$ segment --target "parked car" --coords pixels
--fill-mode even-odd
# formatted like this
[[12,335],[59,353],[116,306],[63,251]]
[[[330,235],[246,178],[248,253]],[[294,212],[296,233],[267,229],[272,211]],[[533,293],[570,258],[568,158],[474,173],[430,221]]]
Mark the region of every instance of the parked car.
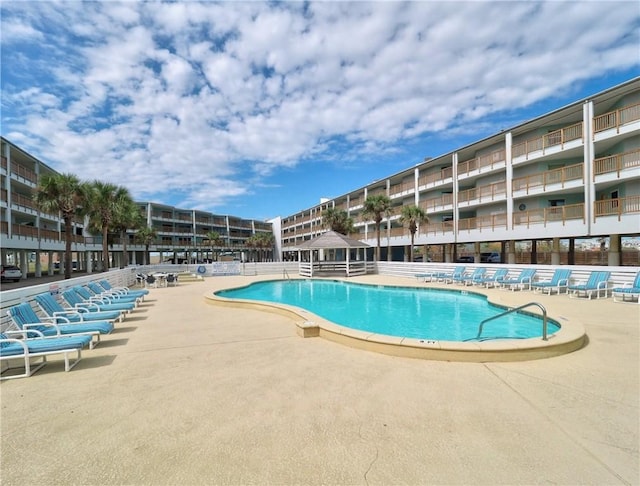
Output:
[[496,252],[484,252],[482,253],[481,254],[481,262],[486,263],[500,263],[501,261],[501,257],[500,253]]
[[466,255],[468,256],[461,256],[456,259],[456,262],[459,263],[474,263],[474,256],[470,255]]
[[5,281],[11,281],[16,282],[20,281],[23,275],[21,271],[17,266],[11,265],[2,265],[1,267],[0,280]]

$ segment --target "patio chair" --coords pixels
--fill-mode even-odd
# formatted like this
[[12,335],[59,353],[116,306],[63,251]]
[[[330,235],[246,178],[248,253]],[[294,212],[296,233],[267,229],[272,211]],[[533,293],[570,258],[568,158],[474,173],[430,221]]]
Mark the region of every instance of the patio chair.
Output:
[[64,299],[73,307],[84,307],[91,310],[100,311],[111,311],[116,310],[125,313],[129,313],[136,307],[131,303],[123,303],[111,304],[99,299],[92,299],[90,294],[85,290],[79,287],[74,287],[63,292]]
[[550,280],[535,282],[532,285],[534,292],[547,293],[551,296],[554,291],[560,294],[564,288],[564,292],[568,292],[568,287],[570,278],[572,271],[571,269],[556,269]]
[[479,267],[474,270],[472,274],[468,275],[464,275],[460,278],[459,282],[464,285],[469,286],[474,284],[483,278],[486,272],[486,268],[482,267]]
[[634,299],[640,304],[640,272],[638,272],[633,283],[623,285],[623,287],[617,287],[612,289],[612,293],[614,302],[628,302]]
[[446,283],[452,283],[461,279],[464,274],[466,270],[466,266],[459,266],[454,268],[453,272],[447,273],[442,272],[437,275],[437,279],[445,282]]
[[149,294],[149,291],[145,289],[131,289],[127,287],[114,287],[106,280],[102,280],[97,283],[108,292],[120,293],[124,295],[129,295],[140,296],[144,301],[144,297]]
[[474,282],[474,285],[483,286],[490,288],[496,286],[498,280],[507,278],[508,272],[508,268],[500,268],[495,271],[491,276],[483,276],[482,278],[478,279]]
[[517,277],[513,278],[503,278],[496,281],[500,287],[504,289],[508,289],[513,291],[518,290],[522,290],[528,287],[529,290],[531,290],[531,285],[535,276],[536,269],[523,269]]
[[96,311],[92,312],[88,309],[80,307],[76,308],[63,307],[55,298],[51,293],[43,293],[35,296],[35,301],[43,312],[53,319],[60,316],[71,322],[82,322],[99,320],[112,322],[116,320],[122,323],[123,315],[120,311]]
[[158,282],[156,278],[152,275],[148,275],[146,278],[145,283],[145,289],[152,288],[157,288],[158,286]]
[[96,297],[107,299],[108,301],[113,303],[128,302],[133,303],[137,306],[138,304],[142,302],[142,297],[131,295],[123,295],[118,293],[114,293],[107,291],[102,287],[95,282],[89,282],[85,287]]
[[166,278],[166,285],[169,286],[177,286],[178,284],[178,278],[177,274],[168,274]]
[[[29,303],[25,302],[11,307],[7,312],[11,320],[20,331],[37,331],[44,336],[81,335],[89,335],[97,341],[90,340],[90,350],[100,343],[100,334],[108,334],[112,332],[114,327],[112,323],[107,321],[98,321],[79,323],[73,323],[59,324],[52,322],[46,322],[47,318],[41,317],[36,314]],[[54,320],[65,319],[62,317],[58,317]]]
[[[70,371],[81,359],[81,350],[90,343],[91,339],[90,335],[53,337],[42,337],[18,339],[11,337],[15,332],[0,333],[0,361],[23,360],[24,373],[18,375],[0,376],[0,380],[28,377],[46,365],[48,356],[63,355],[65,364],[65,371]],[[17,368],[10,366],[7,362],[7,367],[2,369],[1,373]],[[75,361],[70,361],[70,356],[77,352]],[[31,362],[33,358],[37,362]]]
[[602,296],[606,298],[608,295],[608,281],[610,277],[610,272],[604,271],[593,271],[586,282],[574,284],[568,286],[569,296],[573,298],[584,296],[590,299],[595,294],[598,299]]

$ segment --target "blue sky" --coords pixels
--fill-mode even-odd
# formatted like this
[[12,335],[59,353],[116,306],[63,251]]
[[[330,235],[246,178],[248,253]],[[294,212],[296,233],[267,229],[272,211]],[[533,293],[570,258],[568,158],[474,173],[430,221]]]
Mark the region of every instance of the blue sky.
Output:
[[633,2],[289,2],[33,2],[1,1],[2,135],[61,172],[71,172],[86,180],[98,179],[126,186],[136,199],[259,219],[286,216],[317,204],[321,197],[336,197],[415,164],[427,157],[442,154],[635,77],[640,73],[640,6]]

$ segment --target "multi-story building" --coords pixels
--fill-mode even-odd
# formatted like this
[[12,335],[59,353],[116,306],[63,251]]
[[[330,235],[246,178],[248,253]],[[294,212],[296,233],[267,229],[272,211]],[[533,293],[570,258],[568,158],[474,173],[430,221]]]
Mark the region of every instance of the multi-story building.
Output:
[[[345,210],[355,223],[357,233],[351,236],[376,246],[376,229],[373,221],[361,218],[366,197],[377,194],[387,195],[392,203],[392,215],[384,220],[382,226],[382,259],[387,260],[407,260],[410,234],[400,221],[402,206],[414,205],[423,208],[429,221],[421,224],[415,237],[415,245],[429,245],[425,250],[434,261],[455,261],[463,245],[476,261],[481,261],[482,250],[494,246],[501,254],[501,260],[511,263],[524,262],[519,248],[526,248],[526,263],[598,263],[638,265],[638,249],[628,253],[629,259],[622,258],[621,245],[623,239],[640,236],[640,77],[628,82],[438,157],[425,159],[422,163],[350,192],[284,218],[275,224],[280,227],[283,255],[294,257],[297,245],[326,231],[322,224],[322,213],[329,208]],[[587,238],[600,239],[607,261],[599,261],[600,252],[594,252],[596,261],[576,261],[575,241]],[[540,247],[550,250],[540,256]]]
[[[2,264],[16,264],[21,267],[23,275],[35,270],[35,274],[52,273],[59,262],[63,262],[62,254],[65,248],[65,234],[62,220],[58,214],[47,214],[39,210],[31,200],[41,177],[58,172],[3,137],[0,137],[0,218],[1,258]],[[272,225],[267,222],[174,207],[150,202],[140,202],[140,207],[149,227],[155,230],[157,237],[148,249],[163,259],[196,261],[217,257],[222,252],[239,258],[250,258],[251,249],[245,244],[251,236],[262,233],[272,234]],[[72,248],[78,271],[96,268],[101,260],[102,238],[87,231],[85,221],[79,219],[73,222],[73,241]],[[127,234],[127,249],[130,263],[144,263],[145,247],[135,241],[134,232]],[[123,246],[119,236],[110,238],[110,249],[117,262],[122,258]],[[219,235],[219,241],[211,242],[209,236],[213,231]]]

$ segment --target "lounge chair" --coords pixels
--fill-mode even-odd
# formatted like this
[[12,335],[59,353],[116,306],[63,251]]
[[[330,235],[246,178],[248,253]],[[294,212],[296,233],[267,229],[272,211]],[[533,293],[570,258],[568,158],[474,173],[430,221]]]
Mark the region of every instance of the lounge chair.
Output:
[[133,295],[142,297],[143,301],[145,296],[149,294],[149,291],[145,289],[130,289],[127,287],[114,287],[106,280],[102,280],[98,282],[100,286],[104,288],[106,291],[114,293],[120,293],[124,295]]
[[[53,337],[54,338],[43,337],[19,339],[11,336],[16,332],[0,333],[0,361],[6,361],[19,359],[23,360],[24,373],[20,374],[0,377],[1,380],[17,378],[30,376],[47,364],[47,357],[60,354],[64,356],[65,366],[65,371],[70,371],[81,359],[81,350],[90,343],[91,339],[90,335]],[[75,361],[71,362],[70,357],[73,353],[77,353]],[[2,373],[15,367],[8,366],[2,369]],[[40,362],[31,363],[31,360],[41,358]]]
[[531,289],[531,286],[536,273],[536,269],[523,269],[517,277],[513,278],[503,278],[496,281],[501,288],[505,289],[509,289],[513,291],[518,290],[522,290],[526,288]]
[[568,292],[568,288],[570,277],[572,270],[570,269],[556,269],[550,280],[535,282],[532,285],[534,292],[547,293],[551,295],[554,291],[560,294],[564,288],[564,292]]
[[[29,331],[36,330],[44,336],[81,335],[89,335],[97,341],[90,340],[90,350],[100,342],[100,334],[108,334],[112,332],[114,327],[112,323],[107,321],[98,321],[75,323],[58,324],[53,322],[46,322],[46,318],[41,317],[36,314],[29,303],[26,302],[10,307],[7,313],[18,329],[22,331]],[[65,319],[62,317],[56,317],[54,320]]]
[[60,316],[71,322],[82,322],[99,320],[106,321],[113,321],[117,320],[121,322],[123,319],[123,314],[119,311],[96,311],[92,312],[88,309],[82,307],[76,308],[63,307],[50,293],[43,293],[35,296],[35,300],[42,311],[50,317],[53,318]]
[[610,272],[604,271],[593,271],[586,282],[574,284],[568,286],[569,295],[571,298],[584,296],[590,299],[595,294],[598,299],[602,296],[606,298],[608,295],[608,281],[610,277]]
[[459,281],[461,283],[465,285],[472,285],[481,280],[484,276],[486,272],[486,268],[482,267],[477,267],[471,275],[463,275]]
[[500,268],[494,272],[491,276],[484,276],[481,278],[474,281],[474,284],[480,286],[484,286],[488,288],[496,286],[499,279],[505,279],[508,274],[508,268]]
[[613,300],[616,302],[628,302],[634,299],[640,304],[640,272],[638,272],[633,283],[623,285],[623,287],[617,287],[612,289]]
[[92,297],[97,297],[103,299],[107,299],[110,303],[115,303],[127,302],[134,303],[136,306],[143,301],[143,296],[127,295],[117,293],[113,293],[106,290],[95,282],[90,282],[84,288],[94,295]]
[[62,295],[69,304],[74,307],[84,307],[88,309],[92,309],[98,311],[111,311],[115,310],[127,313],[131,312],[135,307],[135,305],[131,303],[125,303],[111,304],[99,299],[92,299],[90,294],[82,288],[75,287],[68,290],[64,291]]
[[440,273],[437,275],[437,279],[445,282],[446,283],[452,283],[461,279],[464,274],[466,270],[466,266],[459,266],[454,268],[453,272],[449,273]]

